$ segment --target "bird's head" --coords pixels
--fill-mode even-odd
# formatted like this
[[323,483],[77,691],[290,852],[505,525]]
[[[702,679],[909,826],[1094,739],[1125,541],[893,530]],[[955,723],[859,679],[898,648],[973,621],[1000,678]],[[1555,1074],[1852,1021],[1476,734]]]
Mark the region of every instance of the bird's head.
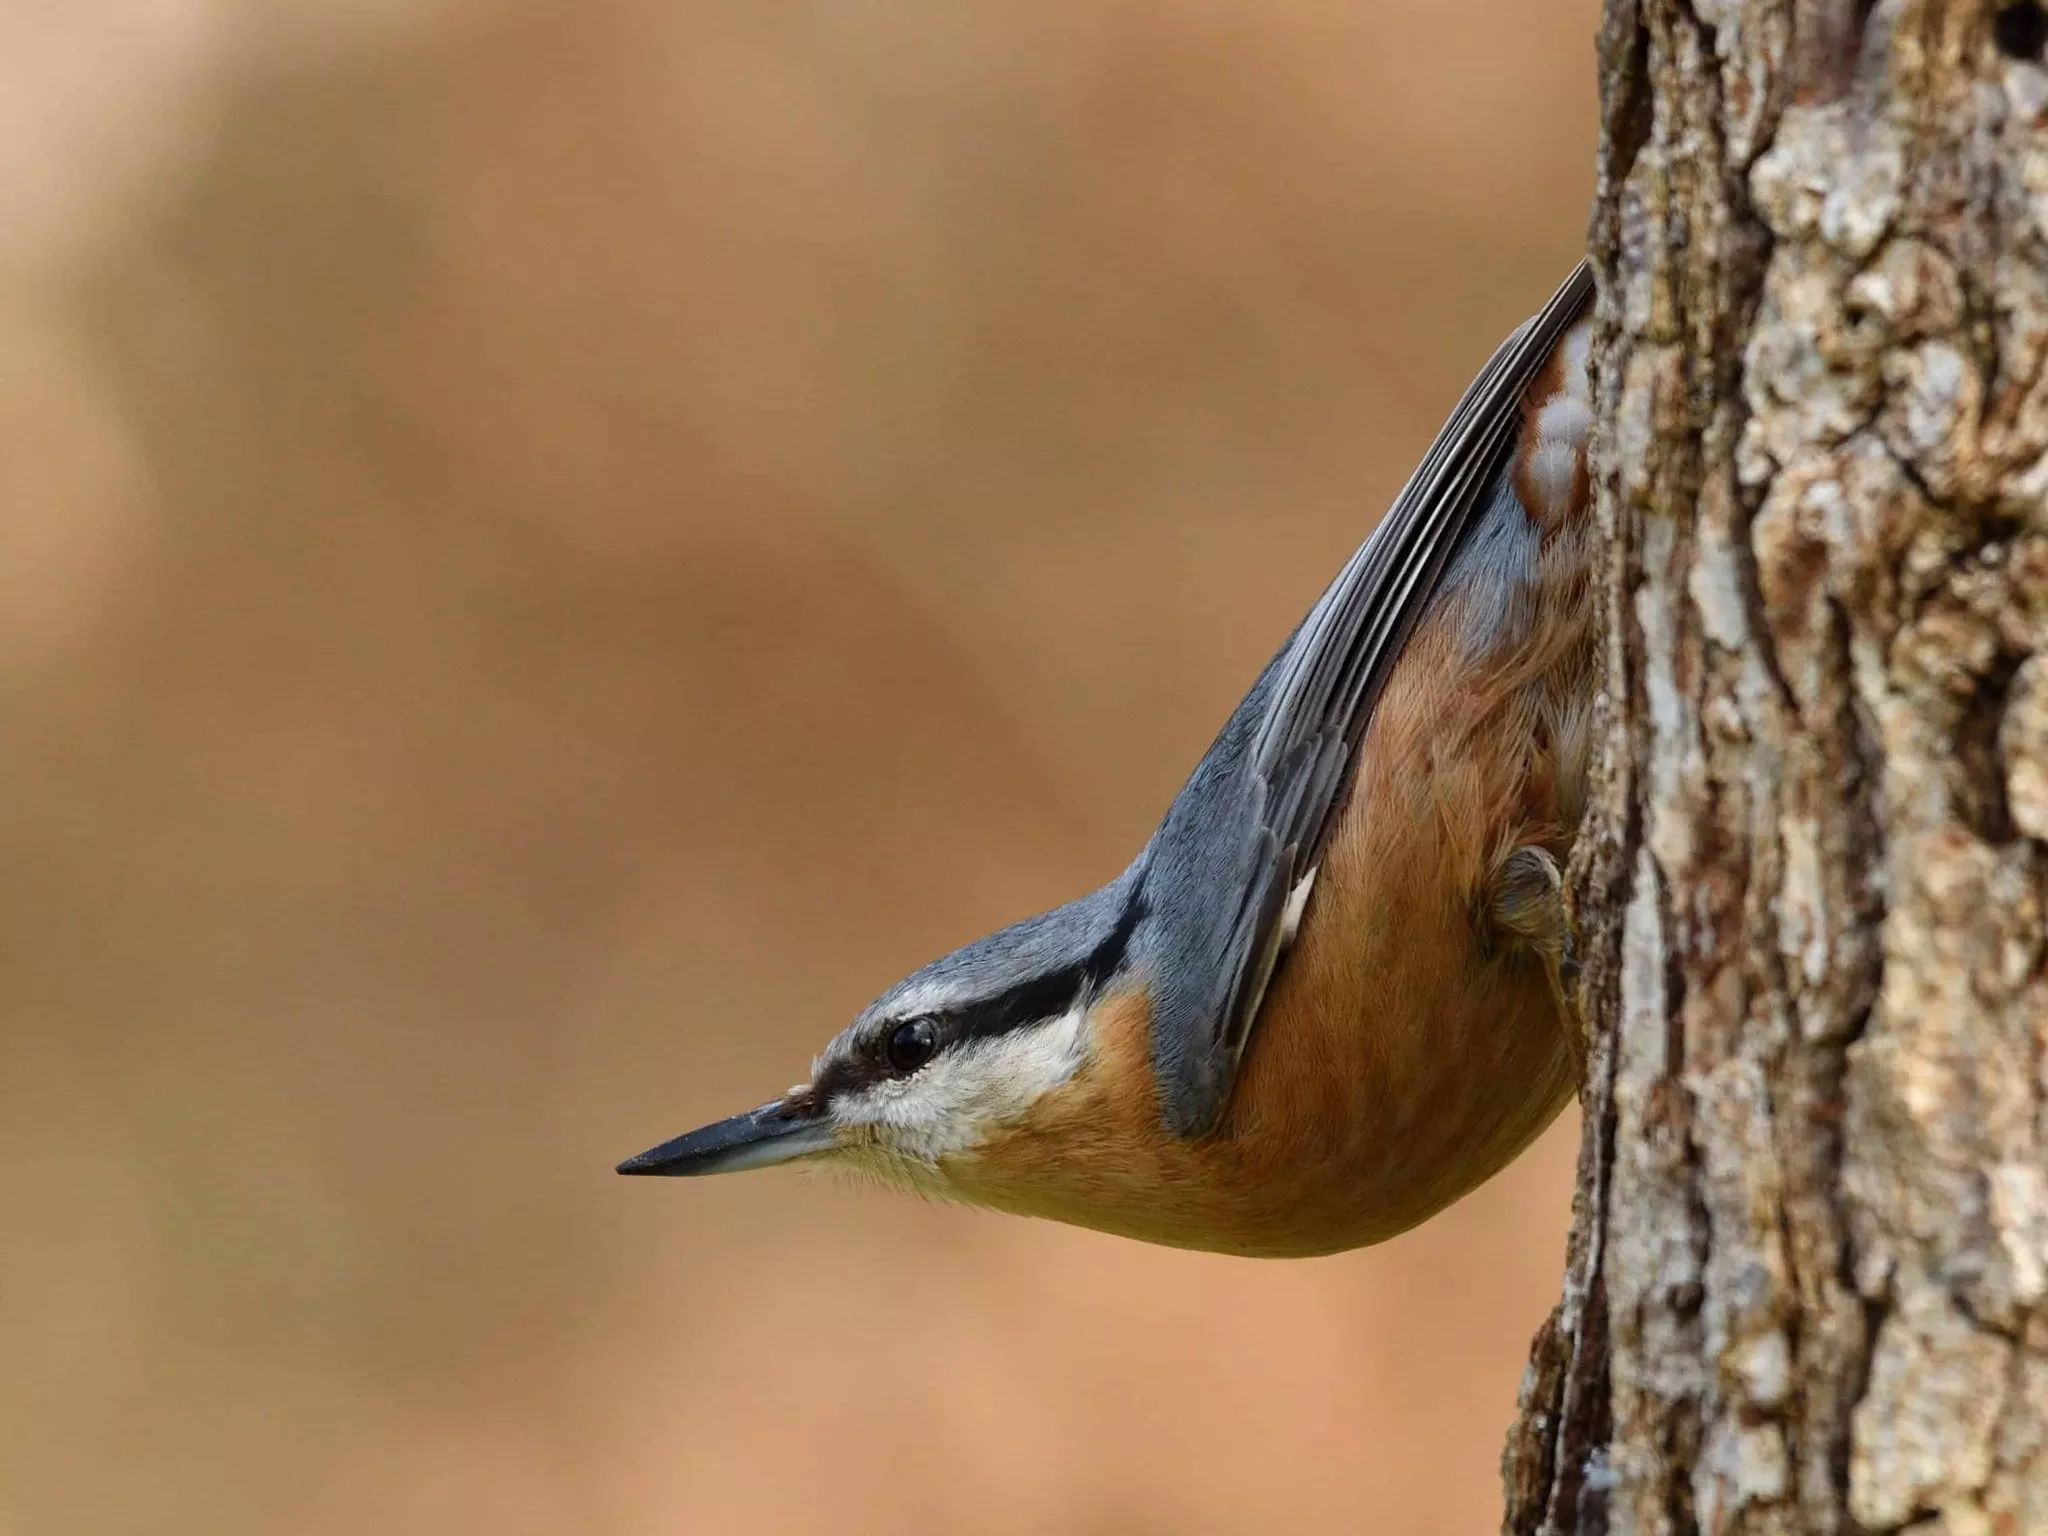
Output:
[[804,1160],[866,1174],[922,1192],[995,1204],[1015,1204],[1030,1191],[1006,1191],[1004,1168],[1057,1166],[1059,1138],[1073,1117],[1045,1112],[1077,1087],[1096,1054],[1099,1005],[1125,991],[1137,905],[1129,875],[1087,897],[968,945],[889,988],[816,1057],[809,1080],[770,1103],[675,1138],[620,1164],[620,1173],[681,1176],[739,1171]]

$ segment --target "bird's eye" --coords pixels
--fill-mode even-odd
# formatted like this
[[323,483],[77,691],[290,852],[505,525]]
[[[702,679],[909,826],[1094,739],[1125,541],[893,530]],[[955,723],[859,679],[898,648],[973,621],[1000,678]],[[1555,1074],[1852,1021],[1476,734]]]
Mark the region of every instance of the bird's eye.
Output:
[[909,1075],[928,1063],[937,1052],[939,1045],[939,1030],[929,1018],[916,1018],[897,1025],[885,1040],[884,1053],[889,1067],[898,1074]]

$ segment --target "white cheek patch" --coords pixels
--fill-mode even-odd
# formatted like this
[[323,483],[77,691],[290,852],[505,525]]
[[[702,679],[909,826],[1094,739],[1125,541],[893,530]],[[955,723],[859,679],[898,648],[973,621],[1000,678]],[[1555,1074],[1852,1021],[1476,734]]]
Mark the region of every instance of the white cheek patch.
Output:
[[997,1127],[1022,1117],[1039,1097],[1069,1080],[1086,1059],[1089,1042],[1085,1007],[1079,1006],[1054,1019],[954,1046],[911,1077],[880,1083],[834,1101],[829,1114],[837,1125],[870,1128],[887,1151],[926,1164],[975,1148]]

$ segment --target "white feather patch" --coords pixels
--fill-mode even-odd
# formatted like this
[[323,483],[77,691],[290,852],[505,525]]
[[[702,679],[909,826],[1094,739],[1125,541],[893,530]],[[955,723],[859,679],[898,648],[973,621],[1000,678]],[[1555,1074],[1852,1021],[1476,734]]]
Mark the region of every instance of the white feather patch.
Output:
[[1522,452],[1521,485],[1533,503],[1529,510],[1545,521],[1554,521],[1568,514],[1593,425],[1590,370],[1591,321],[1580,321],[1560,343],[1562,384],[1536,411]]
[[1592,382],[1590,376],[1590,352],[1592,340],[1592,320],[1588,317],[1578,322],[1567,334],[1563,342],[1564,382],[1565,392],[1578,399],[1590,401],[1592,396]]
[[1584,444],[1592,425],[1592,409],[1588,401],[1568,392],[1561,392],[1547,401],[1537,413],[1536,433],[1544,442],[1576,446]]
[[920,982],[888,999],[888,1012],[891,1017],[907,1019],[918,1015],[943,1012],[960,1000],[961,990],[955,982],[933,979]]
[[1556,518],[1568,510],[1580,462],[1580,451],[1572,446],[1540,439],[1526,451],[1523,463],[1523,479],[1532,499],[1538,504],[1529,509],[1544,519]]
[[1291,890],[1282,916],[1282,944],[1291,944],[1296,935],[1319,872],[1319,866],[1311,869]]

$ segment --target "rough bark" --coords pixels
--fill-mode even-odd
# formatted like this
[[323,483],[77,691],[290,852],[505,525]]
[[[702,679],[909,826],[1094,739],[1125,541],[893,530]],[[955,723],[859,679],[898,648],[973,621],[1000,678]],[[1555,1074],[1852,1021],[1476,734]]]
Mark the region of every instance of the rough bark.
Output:
[[1511,1536],[1639,1532],[2048,1533],[2048,979],[2043,970],[2044,874],[2048,874],[2048,87],[2041,8],[1918,0],[1609,0],[1600,40],[1604,143],[1591,242],[1601,279],[1600,511],[1609,541],[1607,715],[1599,820],[1575,859],[1592,1058],[1577,1210],[1562,1304],[1536,1343],[1505,1465]]

